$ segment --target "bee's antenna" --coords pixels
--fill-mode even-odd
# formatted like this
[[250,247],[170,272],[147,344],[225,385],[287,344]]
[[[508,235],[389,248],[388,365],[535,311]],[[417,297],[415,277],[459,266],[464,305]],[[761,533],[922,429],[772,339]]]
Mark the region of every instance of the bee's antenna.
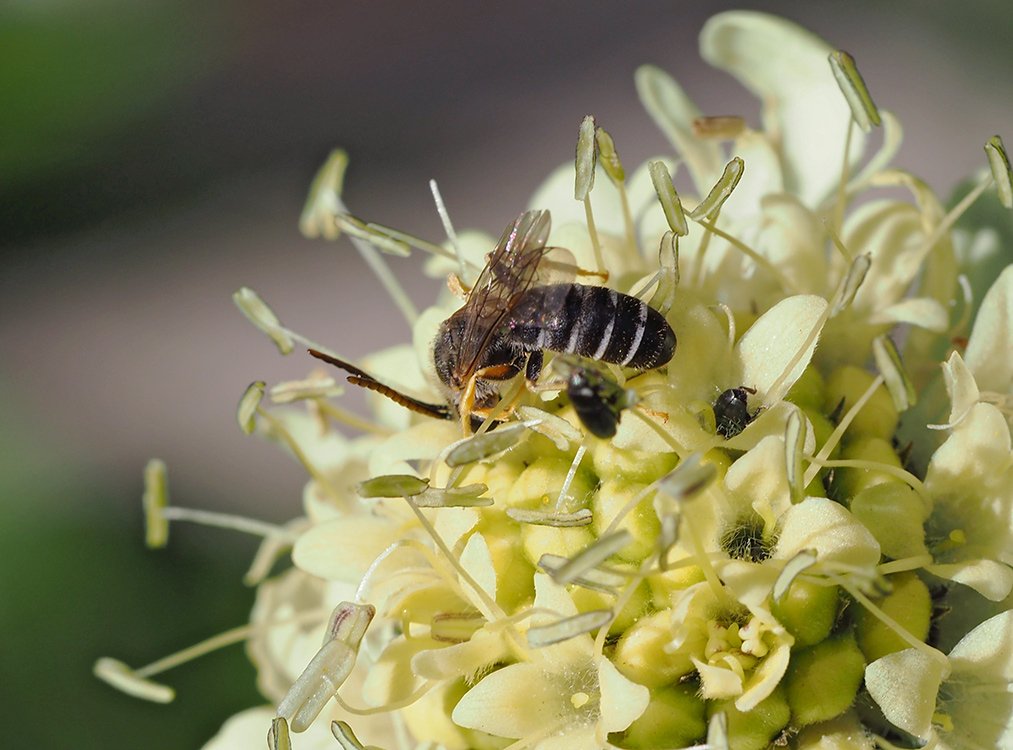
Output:
[[410,397],[378,381],[372,376],[351,364],[330,355],[311,348],[307,350],[310,355],[341,369],[350,374],[346,381],[352,384],[378,393],[385,396],[397,404],[414,412],[434,418],[447,420],[453,418],[453,414],[448,406],[440,404],[431,404]]

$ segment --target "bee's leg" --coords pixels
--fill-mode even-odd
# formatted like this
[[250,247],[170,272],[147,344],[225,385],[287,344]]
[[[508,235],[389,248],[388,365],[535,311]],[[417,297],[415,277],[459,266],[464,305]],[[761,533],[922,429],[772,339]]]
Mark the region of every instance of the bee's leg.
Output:
[[537,382],[541,374],[544,356],[544,352],[540,349],[530,352],[528,356],[525,368],[525,378],[529,384],[533,384]]

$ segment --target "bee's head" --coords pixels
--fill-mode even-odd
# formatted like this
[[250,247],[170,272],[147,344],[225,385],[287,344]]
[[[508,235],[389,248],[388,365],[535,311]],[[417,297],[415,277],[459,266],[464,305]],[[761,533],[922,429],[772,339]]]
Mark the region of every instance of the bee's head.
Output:
[[465,317],[454,314],[440,325],[434,342],[433,350],[435,369],[441,381],[449,391],[456,405],[464,386],[459,373],[459,363],[462,344],[463,332],[466,322]]

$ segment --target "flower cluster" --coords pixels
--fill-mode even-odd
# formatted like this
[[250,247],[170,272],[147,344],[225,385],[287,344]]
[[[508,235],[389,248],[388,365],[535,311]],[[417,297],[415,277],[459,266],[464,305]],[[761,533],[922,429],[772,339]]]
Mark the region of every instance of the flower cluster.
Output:
[[[547,244],[569,249],[581,283],[602,284],[640,298],[665,315],[679,342],[671,362],[644,373],[589,360],[576,367],[595,372],[592,407],[617,423],[614,435],[597,437],[570,403],[568,358],[549,355],[537,385],[517,376],[480,428],[412,414],[402,404],[448,402],[432,358],[436,330],[462,303],[450,292],[419,315],[395,287],[391,289],[414,329],[414,344],[376,353],[354,368],[352,381],[400,395],[401,405],[371,393],[371,418],[354,417],[331,400],[342,391],[328,372],[273,388],[255,382],[240,404],[240,425],[282,442],[309,470],[302,517],[281,528],[167,508],[162,466],[149,467],[149,542],[164,544],[168,520],[194,517],[265,534],[249,578],[260,586],[247,637],[263,693],[277,705],[232,718],[207,748],[254,747],[269,729],[272,747],[494,748],[761,748],[998,747],[1013,743],[1013,610],[1013,462],[1009,424],[1013,394],[1013,266],[1002,271],[982,298],[964,276],[975,240],[950,231],[965,208],[991,185],[1009,203],[1009,165],[998,137],[985,146],[991,167],[964,201],[948,212],[918,177],[890,166],[902,136],[897,119],[874,104],[850,57],[782,19],[735,11],[714,17],[703,29],[700,49],[706,61],[732,74],[764,101],[761,130],[735,117],[704,117],[672,77],[652,66],[638,69],[635,83],[645,107],[675,150],[626,174],[612,137],[588,117],[581,128],[576,161],[554,171],[530,201],[554,220]],[[496,239],[479,232],[455,234],[437,196],[450,240],[438,246],[351,216],[340,195],[345,155],[336,153],[317,177],[300,227],[308,235],[348,235],[374,267],[383,269],[377,252],[430,251],[428,271],[460,292],[473,283]],[[235,296],[243,311],[288,354],[298,342],[325,349],[286,329],[252,291]],[[129,690],[165,699],[146,672],[103,659],[96,671]],[[291,548],[292,567],[269,579],[272,562]],[[878,125],[882,144],[870,157],[865,146]],[[355,427],[359,437],[343,437],[334,423]]]

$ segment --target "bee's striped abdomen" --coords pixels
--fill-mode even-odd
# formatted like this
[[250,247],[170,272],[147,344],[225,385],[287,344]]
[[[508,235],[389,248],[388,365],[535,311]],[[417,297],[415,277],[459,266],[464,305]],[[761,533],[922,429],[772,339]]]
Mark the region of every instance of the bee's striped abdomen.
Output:
[[639,299],[605,287],[589,286],[574,283],[540,286],[529,289],[513,310],[508,321],[512,338],[526,348],[532,350],[540,349],[576,355],[641,370],[656,368],[668,362],[674,354],[676,339],[674,332],[662,315]]

